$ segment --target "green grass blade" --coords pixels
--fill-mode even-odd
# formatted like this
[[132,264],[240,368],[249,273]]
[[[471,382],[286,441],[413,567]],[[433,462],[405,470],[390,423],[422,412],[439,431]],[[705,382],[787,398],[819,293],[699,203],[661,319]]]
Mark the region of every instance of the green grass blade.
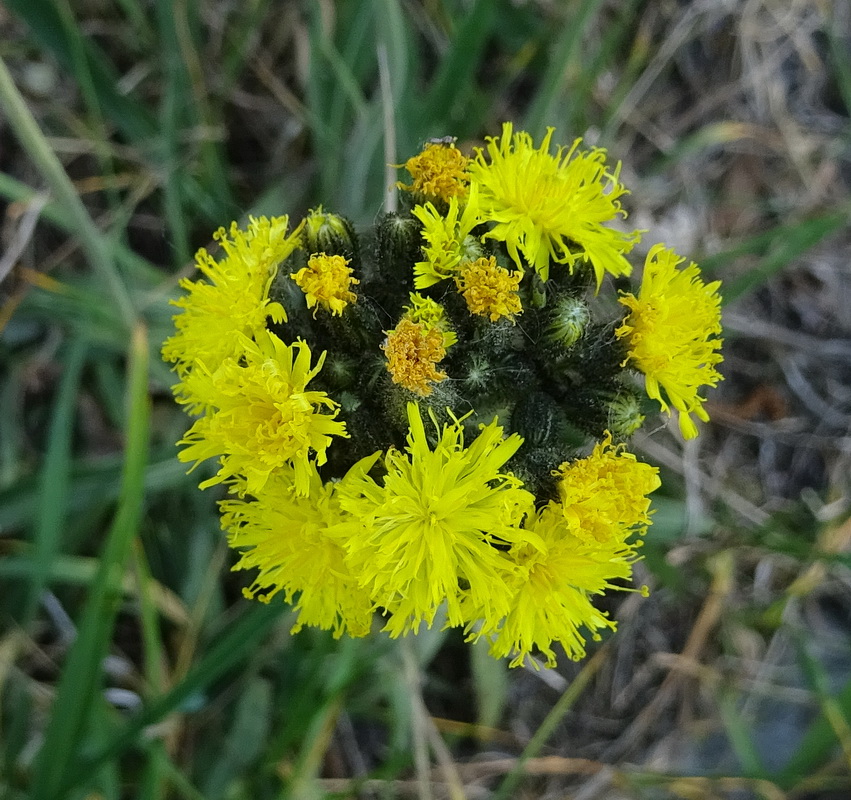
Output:
[[[723,302],[729,304],[759,288],[795,260],[829,236],[848,224],[848,216],[847,209],[800,223],[794,226],[787,226],[774,232],[771,249],[756,266],[737,278],[726,282],[722,288]],[[711,269],[713,264],[718,263],[719,255],[709,259]]]
[[[93,464],[75,464],[72,473],[71,488],[67,510],[70,515],[79,514],[96,503],[113,503],[119,495],[120,485],[116,478],[121,465],[120,460],[113,457],[106,457]],[[0,529],[11,530],[34,524],[38,493],[38,484],[29,479],[24,479],[0,492]],[[196,480],[186,475],[186,466],[175,459],[175,454],[172,449],[147,466],[144,479],[146,492],[153,494],[195,484]]]
[[[382,48],[386,55],[387,73],[386,78],[389,85],[392,104],[394,138],[403,142],[409,139],[407,128],[410,123],[407,108],[411,95],[411,81],[413,49],[410,45],[410,34],[398,3],[388,0],[376,0],[377,34],[377,46]],[[395,160],[399,157],[397,151],[389,155],[385,150],[385,155]]]
[[[153,283],[162,279],[162,273],[149,261],[120,242],[113,241],[111,245],[115,259],[127,274]],[[0,171],[0,196],[11,202],[26,204],[35,199],[39,193],[29,186]],[[76,233],[74,217],[67,207],[55,201],[50,201],[41,210],[40,219],[49,223],[65,233],[71,234]]]
[[[159,765],[164,779],[173,789],[173,793],[166,795],[170,797],[179,797],[185,800],[208,800],[199,790],[194,787],[190,781],[171,760],[164,751],[161,741],[150,745],[150,749],[155,749],[158,754]],[[144,796],[140,795],[140,800],[148,800]]]
[[234,83],[238,78],[250,55],[249,50],[253,38],[262,27],[263,18],[271,4],[271,0],[245,0],[227,22],[225,45],[221,66],[222,86],[223,95],[228,96],[232,93]]
[[508,701],[509,675],[506,663],[491,656],[487,642],[483,639],[471,644],[470,659],[476,697],[476,724],[486,728],[496,728],[499,724]]
[[207,774],[202,787],[204,796],[210,800],[218,800],[226,795],[229,785],[249,768],[253,762],[262,755],[263,744],[268,740],[271,728],[274,700],[271,682],[258,676],[247,676],[243,683],[244,689],[236,705],[233,721],[218,757]]
[[583,134],[591,122],[588,117],[588,109],[593,107],[592,92],[600,77],[625,46],[627,37],[635,31],[635,18],[643,0],[628,0],[619,6],[618,15],[615,21],[605,26],[605,31],[598,51],[587,66],[579,70],[574,84],[564,102],[564,110],[561,114],[565,121],[564,128],[567,139]]
[[747,725],[737,708],[735,695],[729,690],[722,690],[719,699],[719,708],[721,719],[727,734],[728,739],[738,759],[746,777],[751,778],[769,778]]
[[[133,547],[134,563],[139,602],[142,633],[144,674],[148,696],[156,697],[162,694],[166,686],[165,666],[165,656],[158,616],[158,610],[154,599],[153,580],[142,542],[137,538]],[[140,786],[139,800],[160,800],[165,797],[165,766],[164,761],[167,757],[164,742],[158,741],[153,743],[146,754],[147,760]]]
[[10,365],[5,374],[5,379],[0,386],[0,497],[6,488],[14,484],[23,470],[21,455],[23,447],[23,433],[18,401],[22,388],[24,368],[20,365]]
[[[315,138],[319,176],[323,187],[322,194],[323,202],[329,209],[352,215],[354,205],[340,179],[350,175],[352,160],[361,161],[365,156],[363,142],[352,134],[352,127],[365,119],[378,119],[363,90],[373,78],[376,64],[376,3],[372,1],[356,4],[343,4],[339,9],[339,17],[333,32],[326,28],[327,21],[317,2],[309,4],[308,25],[310,67],[306,89],[306,117]],[[381,125],[373,125],[374,129],[381,131]],[[371,150],[367,154],[371,159],[373,154]]]
[[37,518],[32,553],[34,571],[31,578],[22,624],[26,628],[35,615],[42,593],[45,589],[52,564],[59,553],[67,506],[70,483],[71,454],[76,405],[80,379],[87,352],[87,342],[79,339],[71,343],[51,420],[45,462],[42,470],[37,505]]
[[514,767],[506,776],[493,796],[493,800],[506,800],[517,795],[517,788],[523,777],[525,763],[531,758],[537,756],[564,717],[570,710],[590,683],[593,677],[603,664],[609,650],[605,645],[595,653],[576,676],[553,707],[530,740]]
[[81,95],[84,101],[88,126],[91,130],[90,140],[99,168],[100,174],[107,178],[104,193],[110,212],[114,215],[119,205],[119,195],[111,180],[116,174],[114,159],[108,141],[109,137],[108,129],[101,106],[100,97],[90,67],[90,63],[86,56],[87,39],[76,20],[69,0],[58,0],[56,7],[62,22],[72,61],[72,71],[81,90]]
[[181,49],[175,21],[175,5],[169,0],[159,0],[156,4],[156,16],[159,30],[162,64],[165,78],[159,116],[159,136],[160,154],[167,172],[163,187],[163,213],[171,235],[171,242],[178,263],[184,263],[189,259],[190,251],[188,225],[184,212],[183,183],[181,174],[179,137],[181,133],[188,104],[186,96],[189,84],[189,77],[181,56]]
[[602,4],[602,0],[583,0],[577,12],[563,27],[535,97],[527,113],[524,128],[537,138],[543,134],[548,126],[555,125],[557,121],[563,120],[563,115],[558,109],[562,101],[565,77],[578,55],[582,37],[586,27],[594,17]]
[[6,114],[11,128],[60,203],[66,206],[75,226],[75,231],[93,268],[109,290],[125,324],[130,327],[136,319],[135,311],[122,277],[117,271],[113,256],[105,238],[97,228],[58,158],[52,150],[25,101],[17,89],[4,61],[0,57],[0,105]]
[[[849,53],[849,40],[847,30],[847,19],[843,22],[842,16],[838,11],[838,6],[834,6],[831,14],[832,18],[827,28],[828,33],[830,60],[835,70],[835,75],[838,89],[846,110],[846,114],[851,114],[851,53]],[[845,31],[843,36],[842,29],[844,23]]]
[[[98,574],[99,560],[91,557],[58,555],[51,564],[47,579],[48,584],[60,584],[90,588]],[[152,603],[161,614],[170,621],[179,625],[185,624],[187,620],[187,612],[181,600],[171,591],[152,579],[147,590]],[[35,570],[33,560],[27,555],[6,555],[0,561],[0,578],[9,579],[30,578]],[[139,595],[139,588],[129,573],[114,574],[109,577],[110,588],[134,601]]]
[[720,253],[705,256],[700,259],[701,271],[707,276],[711,276],[715,273],[720,273],[729,262],[741,256],[754,254],[761,255],[783,238],[790,235],[794,238],[798,236],[815,235],[822,230],[822,236],[828,235],[839,228],[851,212],[851,206],[834,212],[822,215],[780,228],[775,228],[750,237]]
[[150,404],[147,388],[149,349],[145,330],[140,327],[134,332],[130,350],[128,382],[128,430],[121,491],[117,511],[106,538],[96,579],[83,611],[77,637],[68,655],[59,683],[51,717],[35,767],[32,800],[58,800],[67,796],[64,786],[69,771],[76,765],[82,732],[100,691],[101,663],[108,651],[112,629],[120,597],[110,576],[123,568],[140,520],[144,495],[144,477],[148,451]]
[[839,742],[846,757],[846,764],[851,762],[851,681],[847,682],[837,694],[830,694],[829,679],[823,666],[811,653],[802,631],[797,631],[795,637],[795,643],[802,669],[816,696],[820,709],[820,714],[807,730],[797,750],[781,773],[778,783],[783,789],[792,789],[799,781],[812,775],[835,751]]
[[[340,10],[345,16],[340,19],[337,30],[340,37],[339,48],[339,56],[356,83],[361,86],[369,79],[375,67],[375,35],[376,23],[374,2],[351,5]],[[348,88],[345,83],[336,82],[329,85],[328,104],[324,110],[329,140],[340,144],[335,157],[339,159],[344,154],[346,138],[354,109],[360,108],[361,112],[365,111],[365,106],[352,105],[347,99]]]
[[[463,136],[479,132],[472,130],[469,117],[467,106],[476,86],[476,73],[480,69],[483,52],[498,17],[498,4],[492,0],[477,0],[468,14],[464,17],[450,43],[450,48],[441,61],[424,102],[418,127],[423,135],[445,135],[458,133]],[[408,147],[414,147],[417,142],[407,142]]]
[[[83,43],[93,86],[99,99],[99,103],[105,114],[118,129],[131,140],[142,143],[153,140],[157,133],[155,120],[143,107],[118,89],[118,75],[101,50],[91,39],[84,39]],[[73,43],[68,39],[68,30],[64,24],[58,7],[53,0],[6,0],[5,6],[27,23],[37,43],[55,57],[64,69],[74,71]]]
[[109,744],[84,757],[65,785],[66,789],[85,780],[86,776],[107,761],[142,743],[143,733],[146,727],[160,721],[175,710],[192,695],[205,689],[235,666],[248,659],[268,632],[281,619],[282,607],[251,604],[242,615],[215,639],[215,643],[183,679],[162,697],[149,705],[116,734]]

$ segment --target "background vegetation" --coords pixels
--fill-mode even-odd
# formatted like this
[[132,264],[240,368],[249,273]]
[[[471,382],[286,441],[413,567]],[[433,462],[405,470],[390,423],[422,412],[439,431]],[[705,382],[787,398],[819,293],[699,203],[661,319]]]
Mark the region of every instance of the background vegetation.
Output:
[[[849,488],[851,397],[851,292],[848,219],[851,170],[851,6],[828,0],[342,0],[6,0],[0,11],[0,576],[0,791],[2,797],[270,800],[274,798],[793,798],[851,797],[851,610]],[[386,163],[402,161],[431,136],[456,135],[464,148],[480,142],[507,118],[538,134],[552,124],[561,142],[580,134],[622,160],[632,222],[698,260],[709,275],[724,279],[726,380],[712,396],[712,424],[691,444],[662,429],[637,441],[643,457],[663,467],[664,478],[638,578],[654,591],[607,600],[621,627],[578,665],[563,659],[558,671],[512,671],[451,633],[433,631],[399,645],[380,635],[352,642],[309,631],[290,637],[288,609],[245,602],[217,521],[214,491],[200,492],[174,456],[186,420],[169,399],[170,374],[158,358],[179,276],[192,274],[192,254],[218,226],[251,213],[301,214],[315,203],[369,223],[384,196]]]

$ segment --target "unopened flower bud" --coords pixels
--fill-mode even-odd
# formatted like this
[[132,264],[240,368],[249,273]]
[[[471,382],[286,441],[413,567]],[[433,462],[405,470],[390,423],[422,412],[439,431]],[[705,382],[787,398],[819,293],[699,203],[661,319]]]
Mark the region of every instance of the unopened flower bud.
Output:
[[422,240],[418,221],[413,217],[407,214],[399,214],[394,212],[386,214],[377,225],[377,241],[379,253],[380,265],[385,273],[389,275],[404,274],[419,257]]
[[590,312],[587,305],[580,299],[569,296],[563,296],[557,300],[554,306],[553,315],[550,330],[550,335],[552,339],[559,342],[566,347],[571,347],[582,337],[590,320]]
[[358,239],[351,221],[344,217],[336,214],[324,212],[321,206],[309,212],[305,219],[303,232],[304,250],[309,253],[324,253],[330,255],[342,255],[357,263],[359,259]]
[[608,429],[617,437],[629,437],[643,424],[645,417],[641,412],[641,405],[639,397],[634,393],[625,389],[614,396],[608,405]]
[[531,449],[553,444],[562,440],[567,424],[566,416],[554,398],[548,394],[539,391],[530,394],[518,402],[511,416],[511,428],[523,437],[525,442]]

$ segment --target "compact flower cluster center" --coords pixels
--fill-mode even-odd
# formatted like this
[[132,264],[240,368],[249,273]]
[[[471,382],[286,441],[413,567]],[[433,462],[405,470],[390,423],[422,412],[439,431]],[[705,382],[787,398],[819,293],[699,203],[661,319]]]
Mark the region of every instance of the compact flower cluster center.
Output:
[[630,293],[631,253],[642,233],[613,226],[626,190],[600,148],[551,147],[551,129],[536,148],[531,136],[508,125],[469,158],[449,139],[432,142],[405,164],[411,183],[400,183],[400,211],[379,215],[371,230],[357,232],[346,218],[318,208],[293,227],[287,217],[257,218],[216,233],[222,254],[197,253],[203,280],[183,280],[175,333],[162,348],[180,378],[173,392],[194,421],[181,443],[184,462],[218,459],[217,474],[200,485],[225,484],[230,497],[220,503],[224,530],[241,557],[235,568],[256,570],[246,596],[267,602],[279,592],[297,611],[296,631],[306,624],[353,636],[368,634],[378,612],[392,637],[413,633],[439,617],[518,665],[537,652],[553,667],[557,642],[572,659],[585,655],[585,637],[615,625],[592,601],[608,589],[625,589],[649,518],[649,494],[660,485],[656,469],[627,452],[626,442],[654,409],[676,416],[684,438],[697,436],[696,419],[708,420],[700,390],[720,381],[720,284],[703,282],[698,268],[659,243],[648,249],[638,294]]

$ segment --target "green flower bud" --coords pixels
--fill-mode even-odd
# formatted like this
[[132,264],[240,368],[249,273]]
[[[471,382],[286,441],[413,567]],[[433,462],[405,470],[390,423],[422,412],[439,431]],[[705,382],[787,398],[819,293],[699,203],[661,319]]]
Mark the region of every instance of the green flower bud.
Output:
[[462,261],[470,261],[474,262],[485,255],[485,251],[479,238],[468,234],[464,239],[461,245]]
[[609,429],[614,436],[623,438],[631,436],[643,424],[645,417],[641,412],[641,402],[639,397],[628,389],[616,394],[608,404],[608,423]]
[[571,347],[582,337],[590,320],[590,311],[588,307],[582,300],[569,296],[563,296],[555,304],[549,334],[552,339],[561,343],[566,347]]
[[406,275],[411,269],[414,262],[419,259],[421,242],[420,225],[416,219],[408,214],[399,214],[394,212],[386,214],[377,225],[377,241],[379,253],[380,265],[386,275]]
[[494,369],[487,356],[480,354],[473,354],[470,359],[466,375],[463,380],[465,388],[475,392],[485,392],[493,385],[495,376]]
[[317,253],[324,253],[328,255],[342,255],[359,263],[359,248],[357,236],[351,221],[340,215],[324,212],[320,206],[309,212],[306,218],[303,232],[304,248],[308,254]]
[[521,435],[529,448],[537,448],[553,444],[562,440],[567,425],[567,421],[564,413],[553,397],[543,392],[533,392],[520,400],[515,407],[511,417],[511,429]]
[[322,371],[323,376],[334,389],[342,389],[352,386],[356,380],[359,374],[359,366],[355,360],[348,356],[340,354],[329,354],[325,361]]

